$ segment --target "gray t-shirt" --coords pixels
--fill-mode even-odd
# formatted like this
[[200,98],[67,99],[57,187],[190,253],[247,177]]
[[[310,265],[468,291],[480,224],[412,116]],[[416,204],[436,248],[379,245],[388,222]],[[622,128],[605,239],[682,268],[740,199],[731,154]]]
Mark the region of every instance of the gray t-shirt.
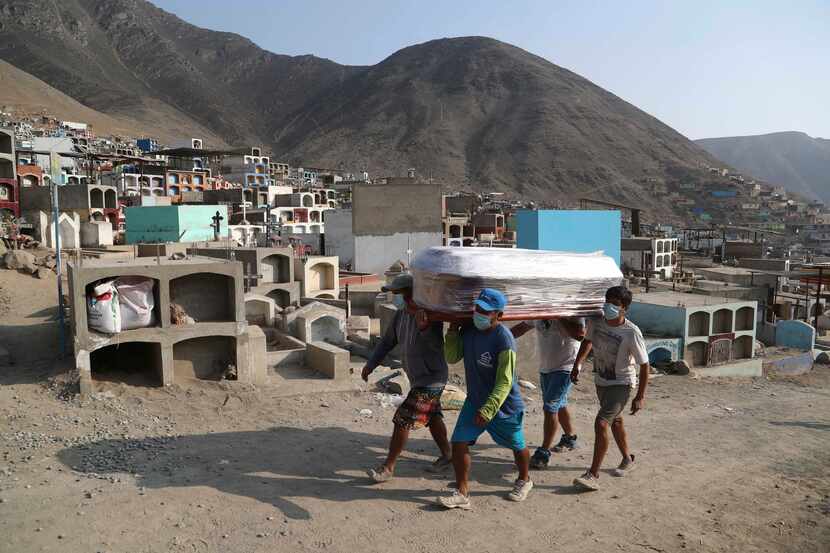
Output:
[[448,377],[448,366],[443,352],[444,345],[443,322],[433,322],[424,332],[419,329],[414,315],[403,309],[398,311],[368,361],[367,366],[372,369],[379,365],[390,351],[399,345],[403,366],[412,387],[437,387],[446,385]]
[[586,333],[586,339],[592,342],[593,347],[595,380],[596,386],[627,385],[633,387],[638,386],[638,374],[639,366],[648,362],[648,356],[642,334],[639,328],[627,319],[620,326],[610,326],[604,318],[591,320]]

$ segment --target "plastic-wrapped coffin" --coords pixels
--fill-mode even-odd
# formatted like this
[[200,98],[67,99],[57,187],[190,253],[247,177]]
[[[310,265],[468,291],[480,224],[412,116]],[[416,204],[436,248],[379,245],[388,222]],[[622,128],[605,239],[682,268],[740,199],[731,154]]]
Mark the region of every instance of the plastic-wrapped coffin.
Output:
[[432,247],[420,252],[412,262],[411,268],[414,279],[414,300],[421,308],[451,317],[471,314],[473,302],[483,287],[495,288],[506,294],[509,302],[504,314],[506,319],[526,319],[599,314],[608,288],[622,283],[623,277],[614,260],[600,252],[585,254],[534,250],[491,248]]

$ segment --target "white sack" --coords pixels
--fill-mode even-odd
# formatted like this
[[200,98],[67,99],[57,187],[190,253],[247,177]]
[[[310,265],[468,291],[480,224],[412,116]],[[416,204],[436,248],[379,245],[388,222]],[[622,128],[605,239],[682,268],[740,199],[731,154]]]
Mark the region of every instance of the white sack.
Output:
[[118,293],[113,280],[101,283],[94,287],[92,296],[87,298],[87,308],[88,324],[89,328],[107,334],[114,334],[121,331],[121,317],[118,297]]
[[153,317],[154,301],[154,280],[141,277],[120,277],[115,281],[120,309],[121,323],[121,330],[128,330],[153,326],[155,322]]

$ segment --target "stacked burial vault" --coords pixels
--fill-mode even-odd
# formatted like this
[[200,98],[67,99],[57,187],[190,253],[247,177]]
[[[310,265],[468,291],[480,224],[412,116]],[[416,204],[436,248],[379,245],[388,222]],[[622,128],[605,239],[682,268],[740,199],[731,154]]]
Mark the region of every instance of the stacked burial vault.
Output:
[[[348,371],[349,353],[337,346],[344,345],[347,312],[339,295],[337,257],[294,258],[292,248],[237,248],[193,246],[186,250],[192,257],[181,255],[182,259],[169,259],[170,251],[160,246],[141,253],[152,256],[125,260],[87,260],[68,264],[68,273],[76,366],[80,371],[81,393],[91,392],[93,380],[110,380],[147,385],[168,385],[189,380],[221,380],[231,372],[239,382],[260,383],[267,381],[269,370],[308,366],[334,379]],[[152,279],[153,313],[151,326],[107,334],[90,329],[88,319],[88,299],[95,296],[95,284],[124,277]]]
[[[68,264],[72,332],[76,365],[80,374],[81,394],[91,392],[93,379],[138,380],[145,384],[166,385],[190,379],[219,380],[231,371],[239,382],[259,383],[265,379],[265,337],[260,328],[246,324],[243,294],[243,269],[241,263],[195,257],[181,260],[142,258],[115,261],[109,260],[85,260],[80,264],[72,262]],[[92,285],[101,281],[119,277],[141,277],[153,280],[153,314],[151,326],[122,331],[116,334],[102,334],[89,328],[87,316],[87,297],[92,295]],[[172,323],[171,304],[187,315],[186,322]]]

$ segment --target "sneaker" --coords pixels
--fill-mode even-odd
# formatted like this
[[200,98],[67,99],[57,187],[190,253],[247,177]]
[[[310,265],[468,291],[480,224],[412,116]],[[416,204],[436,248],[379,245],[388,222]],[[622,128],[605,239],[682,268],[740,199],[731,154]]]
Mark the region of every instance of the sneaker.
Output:
[[595,491],[599,490],[599,485],[598,478],[596,477],[588,470],[581,476],[577,478],[572,482],[575,487],[584,491]]
[[437,504],[447,509],[453,509],[457,508],[465,510],[469,510],[472,508],[470,499],[456,490],[454,490],[452,494],[447,496],[441,496],[436,499]]
[[623,477],[627,474],[634,470],[636,466],[634,462],[634,457],[633,453],[629,458],[622,461],[619,466],[611,471],[611,475],[617,477]]
[[578,447],[576,434],[571,436],[563,434],[558,444],[554,446],[553,451],[556,452],[572,451]]
[[530,460],[530,469],[545,469],[549,466],[549,462],[551,454],[549,450],[540,447],[535,450],[533,455]]
[[391,480],[393,477],[393,473],[387,469],[384,465],[381,465],[376,468],[368,469],[366,474],[376,483],[382,483]]
[[525,500],[533,487],[533,482],[530,480],[526,480],[516,479],[513,489],[509,493],[507,497],[510,500],[516,502],[521,502]]
[[425,469],[431,473],[440,473],[445,472],[448,468],[452,467],[452,459],[446,457],[442,455],[437,459],[429,466]]

